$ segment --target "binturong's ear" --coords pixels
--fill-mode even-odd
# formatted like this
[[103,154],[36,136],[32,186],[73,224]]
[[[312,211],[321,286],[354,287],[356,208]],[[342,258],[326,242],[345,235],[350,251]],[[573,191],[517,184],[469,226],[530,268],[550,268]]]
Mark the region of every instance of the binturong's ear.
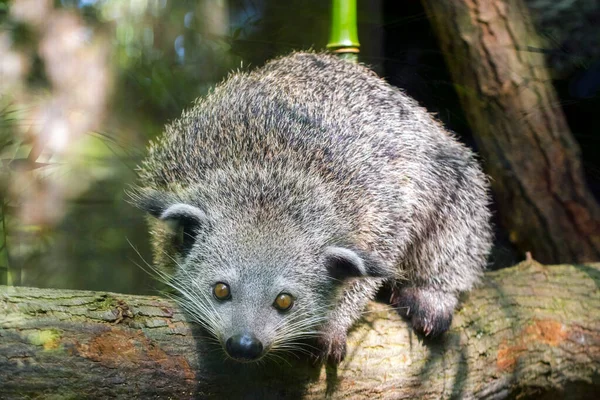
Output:
[[207,225],[207,217],[205,213],[197,207],[188,204],[178,203],[170,206],[161,214],[159,218],[167,223],[172,233],[175,247],[184,254],[188,253],[196,240],[199,232],[202,227]]
[[164,222],[170,237],[175,248],[182,253],[187,253],[192,247],[201,228],[207,225],[208,219],[204,211],[193,205],[187,204],[176,198],[171,194],[153,190],[129,192],[132,204],[147,212],[151,215]]
[[381,263],[366,254],[349,249],[350,248],[332,246],[325,249],[324,256],[326,266],[331,276],[336,279],[341,280],[358,277],[371,277],[390,278],[394,275],[384,269]]

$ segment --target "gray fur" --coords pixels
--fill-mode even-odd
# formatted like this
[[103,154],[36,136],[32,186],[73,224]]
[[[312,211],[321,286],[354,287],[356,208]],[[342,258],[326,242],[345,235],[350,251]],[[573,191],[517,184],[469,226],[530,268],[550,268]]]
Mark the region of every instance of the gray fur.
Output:
[[[287,349],[303,338],[317,334],[325,356],[337,363],[344,357],[346,333],[384,280],[395,286],[393,301],[419,332],[436,335],[448,328],[459,292],[468,291],[478,280],[484,268],[492,239],[487,181],[472,154],[411,98],[386,83],[366,68],[324,54],[293,53],[250,73],[235,73],[166,128],[166,134],[150,146],[149,155],[140,168],[141,183],[133,199],[157,218],[150,218],[158,267],[175,267],[175,283],[183,290],[187,309],[222,342],[235,333],[252,332],[268,350]],[[184,251],[172,242],[175,236],[159,221],[166,209],[180,203],[186,219],[197,213],[203,217],[193,223],[191,246]],[[297,302],[290,312],[284,314],[271,307],[275,298],[282,290],[293,295]],[[212,284],[219,281],[231,284],[232,299],[221,303],[211,297]]]

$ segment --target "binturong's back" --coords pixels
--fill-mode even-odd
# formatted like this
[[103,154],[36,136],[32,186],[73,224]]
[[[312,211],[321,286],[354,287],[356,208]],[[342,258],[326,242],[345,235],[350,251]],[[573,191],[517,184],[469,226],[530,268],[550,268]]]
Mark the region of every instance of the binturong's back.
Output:
[[249,73],[235,73],[166,128],[166,134],[150,147],[148,156],[140,168],[140,184],[133,200],[149,213],[157,267],[172,272],[170,283],[180,292],[182,304],[189,314],[218,340],[227,356],[241,362],[255,361],[276,350],[302,350],[304,341],[317,341],[320,356],[336,364],[344,358],[346,333],[382,282],[394,286],[393,301],[400,313],[411,319],[414,329],[426,335],[439,335],[449,327],[458,294],[473,287],[484,268],[491,241],[486,180],[472,154],[412,99],[383,81],[365,67],[322,54],[294,53]]

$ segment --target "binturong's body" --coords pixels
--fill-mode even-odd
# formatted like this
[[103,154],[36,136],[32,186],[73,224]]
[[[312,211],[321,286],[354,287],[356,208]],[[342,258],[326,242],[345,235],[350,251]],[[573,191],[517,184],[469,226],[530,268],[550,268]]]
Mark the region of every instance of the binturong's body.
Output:
[[394,286],[393,302],[418,332],[434,336],[449,328],[459,292],[469,290],[482,274],[491,243],[487,183],[472,153],[404,93],[384,82],[366,68],[324,54],[298,53],[272,61],[252,73],[235,73],[166,128],[166,134],[150,146],[149,154],[141,167],[141,182],[133,197],[136,204],[150,213],[156,263],[161,270],[173,270],[172,286],[179,290],[183,307],[221,343],[226,354],[238,361],[255,361],[272,352],[300,349],[304,340],[314,336],[321,347],[321,356],[336,364],[345,357],[346,333],[383,282]]

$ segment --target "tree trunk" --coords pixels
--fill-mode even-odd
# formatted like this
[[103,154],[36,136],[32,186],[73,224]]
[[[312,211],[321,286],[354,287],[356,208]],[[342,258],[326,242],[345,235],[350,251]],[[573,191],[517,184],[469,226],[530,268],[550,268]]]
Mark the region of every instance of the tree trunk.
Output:
[[171,301],[156,297],[0,286],[0,398],[119,398],[323,398],[326,393],[335,398],[357,398],[370,397],[395,399],[500,398],[594,398],[600,387],[600,264],[543,266],[532,260],[508,269],[488,273],[481,286],[464,298],[450,330],[440,341],[418,339],[395,312],[382,304],[373,303],[364,318],[350,333],[347,359],[336,369],[312,366],[305,358],[268,361],[261,365],[240,365],[224,360],[221,348],[211,348],[198,330],[189,324]]
[[523,252],[530,251],[541,262],[567,262],[596,260],[600,258],[600,209],[585,184],[580,159],[580,149],[570,133],[546,67],[543,54],[527,50],[543,48],[528,16],[528,11],[521,0],[452,0],[422,0],[436,32],[461,101],[492,182],[500,213],[502,223],[509,232],[509,237]]

